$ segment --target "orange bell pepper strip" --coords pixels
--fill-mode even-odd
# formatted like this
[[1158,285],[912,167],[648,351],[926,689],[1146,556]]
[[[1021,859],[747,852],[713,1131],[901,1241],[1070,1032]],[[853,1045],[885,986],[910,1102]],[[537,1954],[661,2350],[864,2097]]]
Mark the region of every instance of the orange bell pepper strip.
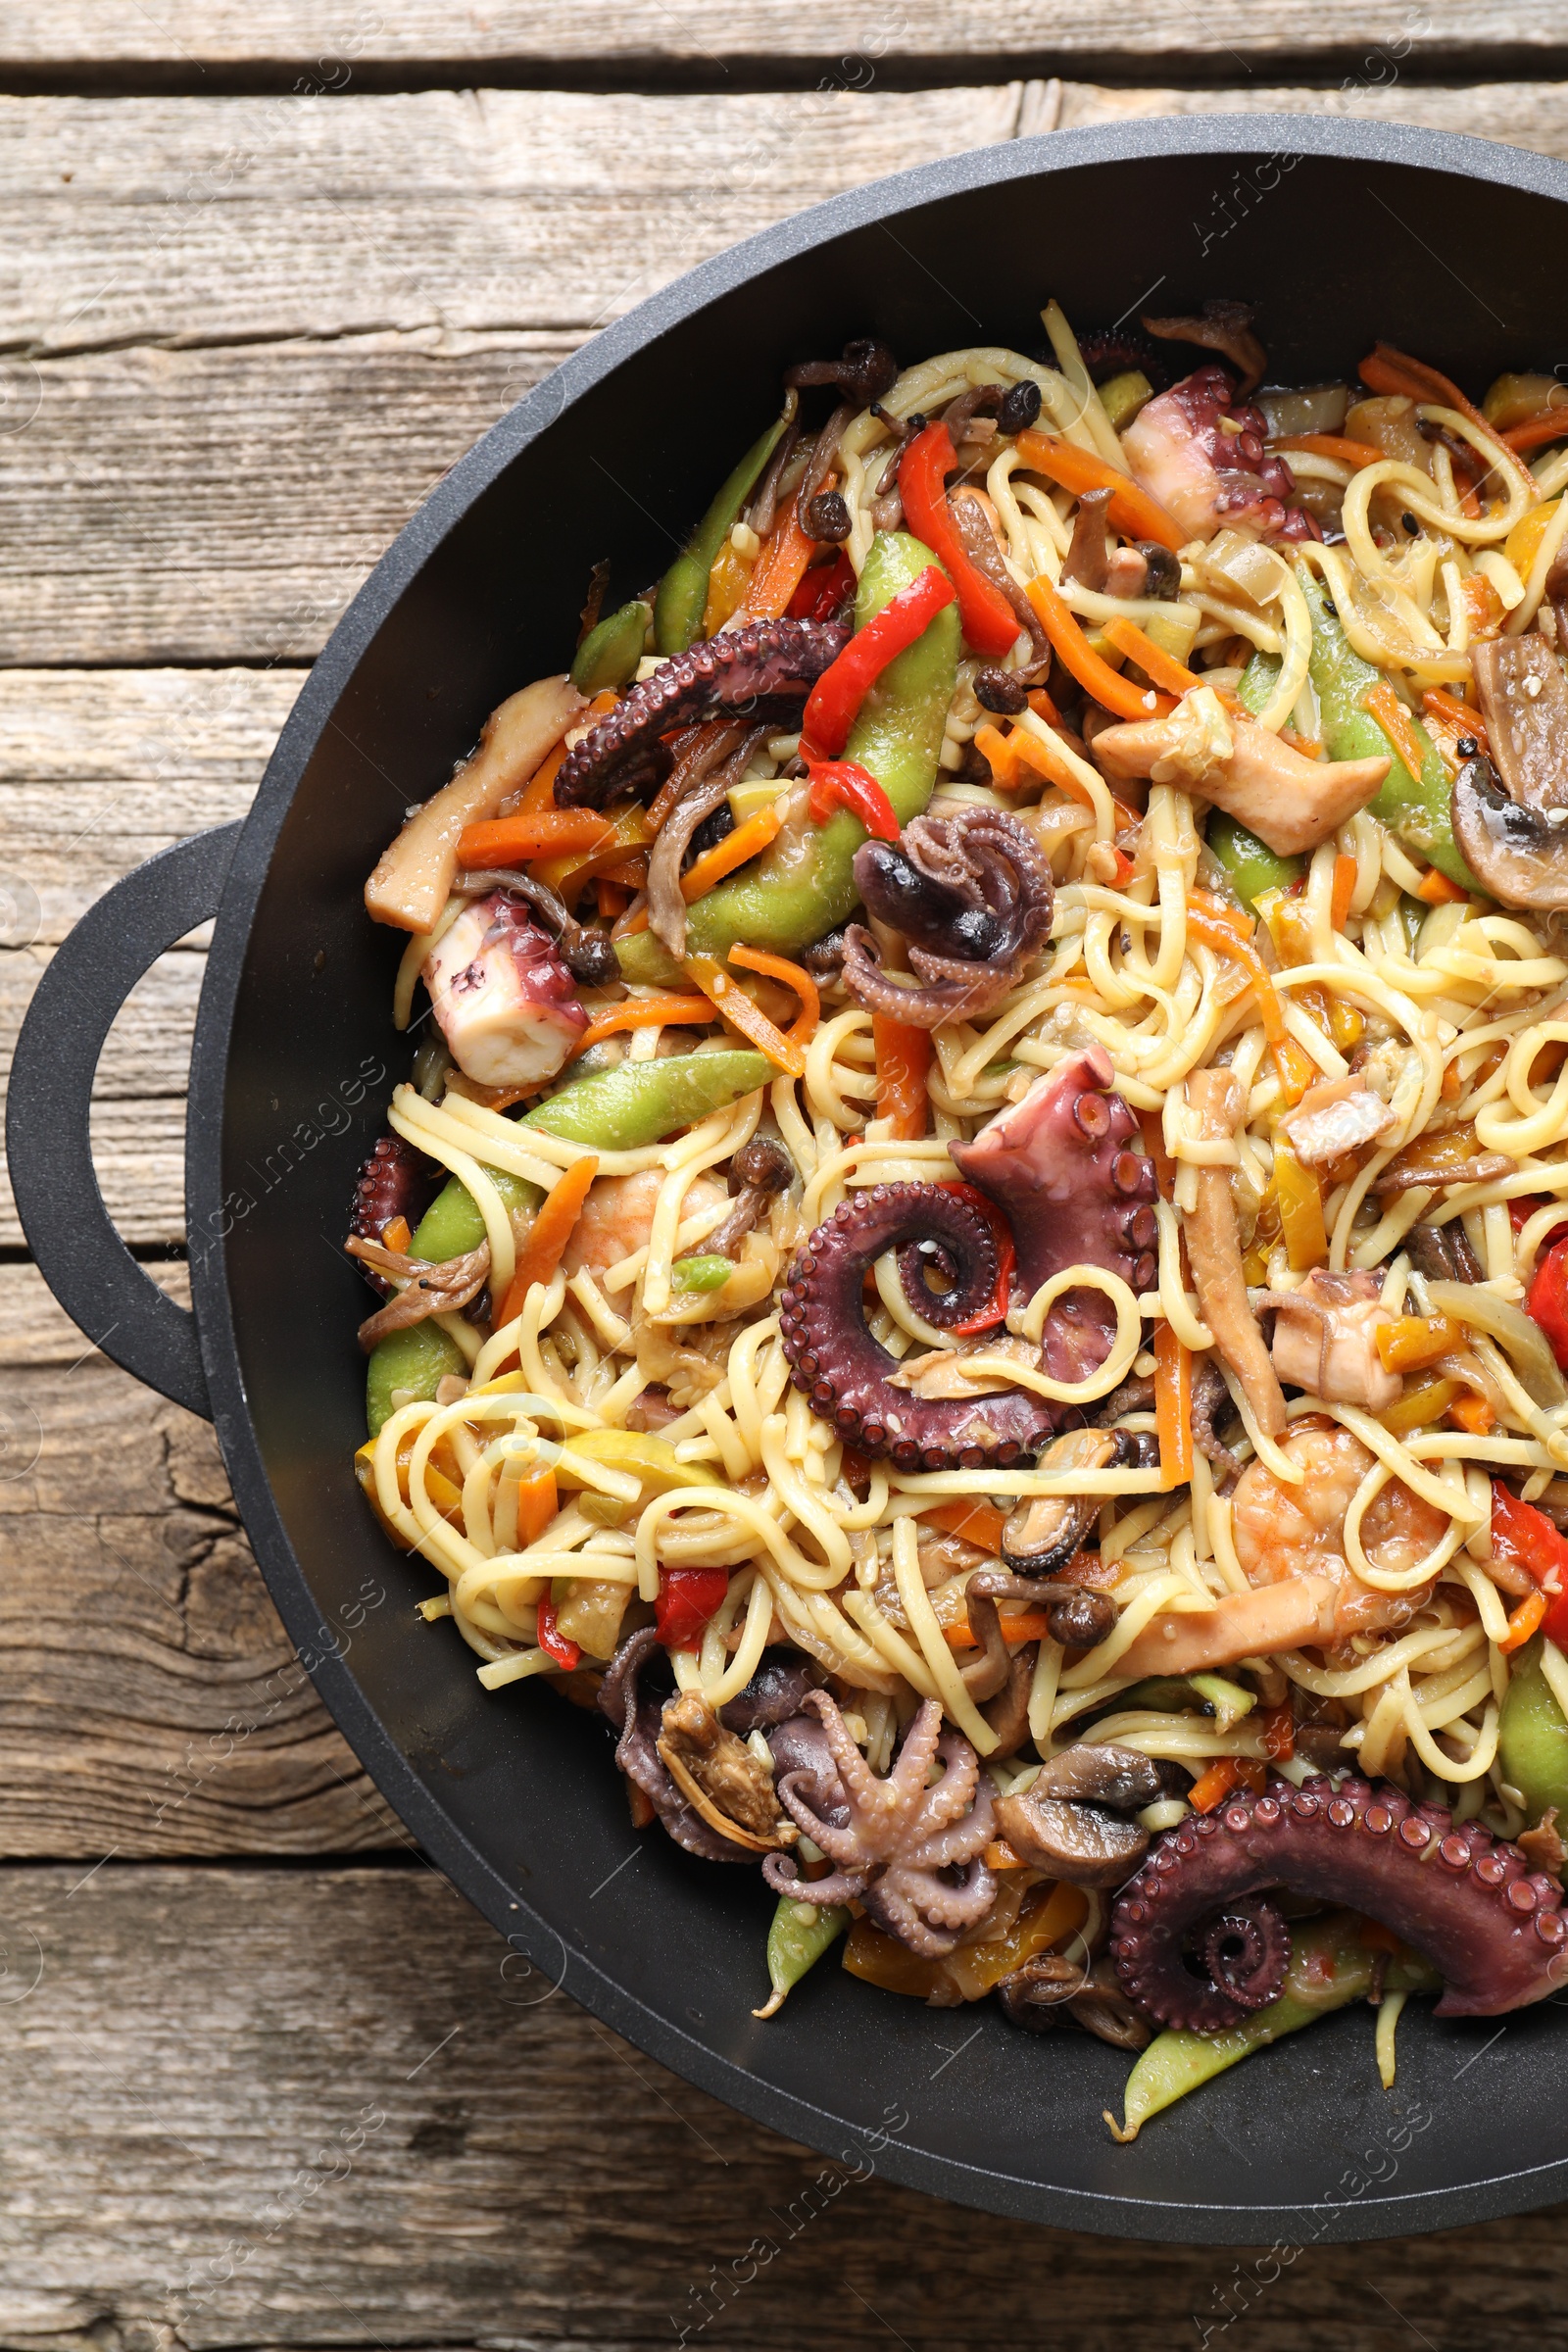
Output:
[[1026,593],[1054,648],[1067,669],[1092,699],[1124,719],[1141,720],[1165,714],[1172,707],[1169,700],[1150,690],[1137,689],[1092,650],[1077,620],[1050,579],[1043,573],[1029,584]]
[[573,1051],[573,1057],[604,1038],[620,1031],[664,1024],[705,1024],[711,1019],[712,1007],[705,997],[669,995],[628,999],[593,1018],[581,1035]]
[[1158,1323],[1153,1336],[1155,1405],[1162,1489],[1168,1491],[1189,1483],[1193,1473],[1192,1354],[1166,1322]]
[[1429,905],[1437,906],[1466,902],[1469,894],[1434,866],[1425,873],[1414,895]]
[[1331,902],[1331,923],[1336,932],[1342,931],[1348,915],[1357,878],[1357,860],[1352,857],[1342,855],[1336,857],[1333,878]]
[[1339,435],[1307,433],[1271,438],[1270,449],[1277,452],[1310,454],[1327,458],[1358,469],[1366,466],[1384,462],[1388,453],[1374,445]]
[[1536,483],[1519,456],[1450,379],[1428,365],[1380,341],[1370,357],[1360,363],[1358,373],[1373,392],[1407,396],[1420,403],[1449,407],[1461,415],[1495,446],[1534,494]]
[[1116,616],[1102,625],[1102,634],[1116,649],[1142,668],[1152,683],[1180,697],[1202,682],[1200,678],[1155,644],[1145,632],[1128,618]]
[[517,1258],[514,1277],[496,1323],[496,1330],[522,1313],[529,1290],[548,1282],[557,1270],[598,1169],[598,1155],[587,1154],[575,1161],[562,1176],[537,1212]]
[[[780,617],[784,612],[818,551],[818,545],[802,530],[796,511],[796,501],[792,498],[758,559],[746,596],[746,612],[754,618]],[[836,476],[829,475],[822,488],[830,488]]]
[[686,958],[684,968],[688,976],[709,1000],[715,1012],[782,1069],[798,1079],[806,1070],[806,1047],[782,1033],[711,956],[698,955]]
[[1180,550],[1189,537],[1165,508],[1128,476],[1102,459],[1057,437],[1032,429],[1019,434],[1017,448],[1030,469],[1047,473],[1076,496],[1093,489],[1110,489],[1108,516],[1114,527],[1128,538],[1152,540],[1174,552]]
[[814,1035],[820,1020],[820,997],[815,981],[804,967],[785,957],[741,944],[730,948],[728,959],[731,964],[777,980],[794,990],[801,1000],[802,1010],[785,1035],[790,1042],[806,1049]]
[[921,1140],[926,1132],[928,1109],[927,1078],[934,1051],[929,1031],[873,1012],[872,1027],[877,1084],[877,1116],[890,1122],[890,1134],[897,1140]]
[[553,1468],[545,1468],[520,1484],[517,1491],[516,1524],[519,1541],[524,1546],[538,1540],[559,1509],[556,1476]]
[[682,897],[690,905],[720,880],[767,847],[778,834],[782,821],[776,802],[760,808],[711,848],[701,855],[681,878]]
[[465,828],[459,839],[459,864],[470,867],[519,863],[553,855],[590,852],[609,843],[614,837],[616,826],[597,810],[542,808],[477,823]]
[[1485,1437],[1491,1434],[1494,1426],[1494,1416],[1490,1405],[1483,1396],[1471,1392],[1454,1398],[1447,1408],[1446,1418],[1473,1436]]

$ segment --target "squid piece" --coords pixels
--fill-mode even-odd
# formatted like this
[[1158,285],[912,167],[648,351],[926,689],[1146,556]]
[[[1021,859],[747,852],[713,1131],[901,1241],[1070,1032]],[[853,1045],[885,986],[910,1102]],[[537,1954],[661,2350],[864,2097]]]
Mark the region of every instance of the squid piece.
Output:
[[1201,686],[1188,693],[1164,718],[1112,725],[1096,734],[1095,759],[1113,774],[1176,784],[1217,806],[1283,857],[1308,853],[1377,795],[1393,764],[1387,757],[1338,762],[1311,760],[1249,718],[1227,712],[1213,689]]
[[421,970],[437,1021],[460,1068],[474,1082],[495,1088],[532,1087],[559,1072],[588,1020],[570,975],[548,935],[524,913],[516,902],[499,892],[466,907],[431,952]]
[[374,920],[417,934],[432,929],[449,897],[457,870],[459,839],[466,826],[496,816],[503,802],[530,778],[586,705],[566,676],[543,678],[502,702],[486,722],[477,749],[456,775],[413,815],[379,860],[365,888],[366,907]]
[[[1198,1205],[1185,1219],[1185,1235],[1201,1311],[1223,1358],[1236,1374],[1259,1429],[1267,1436],[1278,1437],[1286,1426],[1285,1400],[1260,1330],[1249,1300],[1229,1171],[1225,1166],[1204,1166],[1198,1170]],[[1233,1138],[1245,1107],[1240,1083],[1228,1069],[1215,1067],[1192,1073],[1187,1082],[1187,1101],[1199,1123],[1200,1140],[1225,1143]]]

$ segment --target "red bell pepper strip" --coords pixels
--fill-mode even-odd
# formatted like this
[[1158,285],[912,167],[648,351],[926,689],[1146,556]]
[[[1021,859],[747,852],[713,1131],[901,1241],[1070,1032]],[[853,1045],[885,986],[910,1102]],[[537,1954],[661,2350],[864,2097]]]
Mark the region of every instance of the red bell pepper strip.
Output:
[[1494,1553],[1505,1562],[1524,1569],[1544,1592],[1547,1605],[1539,1629],[1561,1647],[1568,1646],[1568,1540],[1543,1512],[1517,1498],[1500,1481],[1494,1481],[1491,1536]]
[[812,566],[807,571],[785,610],[788,617],[816,621],[826,619],[856,587],[856,574],[847,555],[840,548],[832,562]]
[[964,550],[946,496],[946,477],[957,465],[948,427],[940,420],[928,424],[906,444],[900,464],[899,484],[908,528],[937,554],[954,584],[960,607],[964,636],[974,650],[992,661],[1006,655],[1022,632],[1022,624],[1007,598],[978,569]]
[[551,1598],[544,1598],[537,1605],[537,1644],[565,1671],[572,1671],[579,1665],[581,1656],[580,1644],[561,1635],[558,1629],[556,1602]]
[[1560,1366],[1568,1368],[1568,1236],[1554,1244],[1539,1266],[1532,1283],[1527,1301],[1529,1313],[1541,1329]]
[[964,1182],[945,1182],[940,1187],[984,1215],[991,1227],[998,1253],[998,1270],[991,1299],[972,1317],[949,1328],[955,1338],[974,1336],[1002,1325],[1009,1308],[1016,1254],[1012,1232],[1001,1210],[978,1189]]
[[667,1650],[696,1650],[707,1626],[726,1596],[729,1571],[722,1568],[681,1569],[661,1568],[660,1592],[656,1604],[656,1628],[659,1640]]
[[953,585],[934,564],[895,596],[877,616],[857,632],[843,652],[818,678],[806,704],[803,727],[803,756],[808,760],[836,757],[843,750],[855,718],[867,692],[890,662],[922,635],[933,616],[956,599]]
[[843,807],[857,816],[870,835],[889,842],[899,841],[901,824],[884,790],[864,767],[854,761],[836,760],[813,765],[808,803],[811,818],[818,826],[827,822],[836,808]]

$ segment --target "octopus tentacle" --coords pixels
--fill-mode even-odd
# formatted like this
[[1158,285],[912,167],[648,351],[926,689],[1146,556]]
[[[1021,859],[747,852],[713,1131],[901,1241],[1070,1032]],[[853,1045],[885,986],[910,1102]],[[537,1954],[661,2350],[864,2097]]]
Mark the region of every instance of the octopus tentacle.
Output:
[[[1184,1965],[1183,1944],[1195,1933],[1205,1957],[1220,1948],[1215,1930],[1240,1912],[1242,1898],[1273,1886],[1349,1905],[1386,1925],[1429,1958],[1446,1981],[1439,2016],[1491,2016],[1528,2005],[1560,1988],[1568,1972],[1568,1924],[1562,1888],[1511,1843],[1494,1838],[1473,1821],[1456,1828],[1446,1808],[1412,1801],[1390,1783],[1315,1778],[1297,1788],[1282,1780],[1270,1782],[1261,1795],[1238,1795],[1210,1815],[1191,1816],[1161,1838],[1118,1898],[1111,1925],[1111,1949],[1122,1989],[1148,2014],[1168,2027],[1213,2033],[1235,2025],[1247,2011],[1250,1983],[1266,1983],[1273,1963],[1260,1949],[1258,1978],[1233,1977],[1204,1981]],[[1248,1904],[1265,1947],[1283,1933]]]
[[603,807],[609,800],[661,783],[670,767],[670,753],[661,739],[671,731],[731,710],[755,722],[780,723],[796,718],[811,685],[844,648],[850,632],[836,624],[785,618],[754,620],[668,659],[646,680],[634,686],[565,758],[555,779],[554,796],[557,807]]
[[890,1385],[897,1361],[872,1336],[865,1322],[861,1293],[864,1274],[884,1251],[902,1243],[935,1241],[955,1285],[944,1299],[921,1299],[955,1323],[980,1312],[993,1293],[999,1263],[989,1219],[950,1192],[928,1183],[871,1187],[843,1203],[810,1237],[794,1261],[780,1301],[780,1335],[796,1385],[809,1396],[815,1409],[864,1453],[886,1454],[906,1470],[1008,1464],[1037,1447],[1055,1423],[1052,1405],[1023,1391],[965,1399],[925,1399]]

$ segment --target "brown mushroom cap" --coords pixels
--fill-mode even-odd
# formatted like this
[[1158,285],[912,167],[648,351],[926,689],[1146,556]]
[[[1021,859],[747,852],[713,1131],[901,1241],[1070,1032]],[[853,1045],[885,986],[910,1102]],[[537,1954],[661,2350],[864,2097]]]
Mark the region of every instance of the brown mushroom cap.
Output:
[[1109,1742],[1083,1742],[1069,1747],[1043,1766],[1033,1785],[1033,1791],[1075,1802],[1092,1802],[1125,1812],[1154,1803],[1165,1791],[1165,1777],[1160,1764],[1137,1750]]
[[1451,788],[1451,820],[1455,844],[1487,892],[1502,904],[1524,909],[1554,910],[1568,907],[1568,827],[1553,826],[1543,807],[1518,805],[1503,792],[1490,760],[1478,758],[1463,762]]
[[1149,1848],[1149,1835],[1139,1823],[1103,1805],[1074,1801],[1040,1793],[1037,1788],[996,1800],[995,1813],[1000,1834],[1023,1862],[1080,1886],[1108,1888],[1123,1885]]

